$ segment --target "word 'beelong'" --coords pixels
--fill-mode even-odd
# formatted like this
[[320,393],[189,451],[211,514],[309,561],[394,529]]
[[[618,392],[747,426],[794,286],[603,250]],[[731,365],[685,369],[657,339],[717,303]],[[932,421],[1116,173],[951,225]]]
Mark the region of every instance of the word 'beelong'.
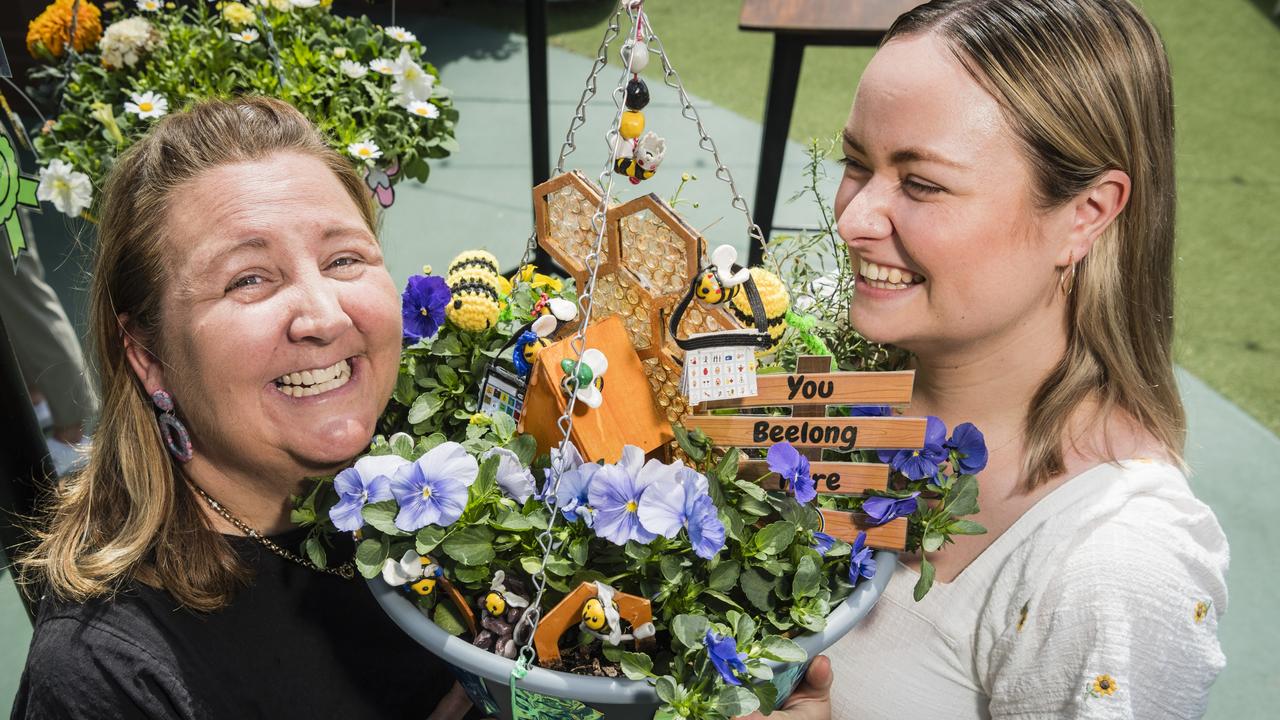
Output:
[[760,443],[770,442],[777,443],[785,441],[793,444],[810,445],[817,445],[845,450],[854,450],[857,436],[857,427],[826,424],[819,422],[810,423],[808,420],[798,424],[791,422],[778,424],[763,419],[753,425],[753,442]]

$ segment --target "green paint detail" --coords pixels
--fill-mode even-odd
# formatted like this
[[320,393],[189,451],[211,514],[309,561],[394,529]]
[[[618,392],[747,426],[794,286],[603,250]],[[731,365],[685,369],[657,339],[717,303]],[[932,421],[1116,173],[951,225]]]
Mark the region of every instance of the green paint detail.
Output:
[[537,719],[554,718],[561,720],[597,720],[605,716],[577,700],[548,696],[513,688],[513,718]]
[[20,174],[13,147],[8,137],[0,134],[0,223],[7,236],[11,260],[16,263],[20,252],[26,248],[27,244],[17,212],[19,206],[38,208],[39,204],[36,195],[37,182],[34,178]]

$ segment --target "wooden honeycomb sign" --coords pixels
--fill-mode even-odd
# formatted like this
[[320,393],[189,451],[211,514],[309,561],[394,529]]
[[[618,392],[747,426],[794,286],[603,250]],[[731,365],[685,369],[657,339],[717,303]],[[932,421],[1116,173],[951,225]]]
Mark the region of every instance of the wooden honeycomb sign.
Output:
[[[670,423],[676,422],[691,409],[679,389],[682,352],[666,334],[665,324],[701,265],[705,244],[701,235],[687,225],[659,196],[649,194],[609,208],[606,213],[606,231],[592,306],[592,318],[620,317],[640,358],[655,400]],[[564,173],[534,188],[535,223],[539,243],[574,279],[580,292],[586,288],[589,274],[585,259],[597,239],[591,221],[602,199],[599,190],[579,172]],[[688,334],[739,329],[739,324],[720,308],[709,308],[695,302],[681,321],[681,333]]]
[[[839,450],[920,448],[924,443],[926,419],[909,417],[826,417],[828,405],[909,404],[915,372],[829,372],[830,357],[803,357],[798,360],[796,374],[761,375],[757,381],[757,396],[704,403],[700,409],[792,406],[791,416],[753,415],[689,415],[682,420],[685,428],[702,430],[716,445],[741,448],[766,447],[786,440],[811,459],[810,472],[821,495],[858,495],[870,490],[884,490],[888,487],[889,466],[881,463],[822,462],[821,449],[830,448]],[[875,527],[857,513],[822,508],[824,532],[851,543],[860,531],[867,532],[867,546],[901,551],[905,548],[908,519],[903,517]],[[778,476],[771,474],[764,460],[746,460],[740,466],[740,478],[760,481],[770,490],[782,490]]]

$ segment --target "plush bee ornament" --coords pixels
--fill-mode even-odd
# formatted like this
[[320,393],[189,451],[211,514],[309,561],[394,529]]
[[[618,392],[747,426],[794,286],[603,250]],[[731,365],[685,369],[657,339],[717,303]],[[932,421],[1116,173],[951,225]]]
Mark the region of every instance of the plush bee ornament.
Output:
[[497,262],[495,257],[485,251],[467,251],[457,256],[450,264],[445,281],[452,293],[452,300],[446,308],[446,317],[453,325],[466,332],[479,333],[495,326],[499,318],[501,293]]
[[550,298],[537,309],[539,316],[519,333],[512,358],[517,371],[523,378],[528,376],[539,352],[550,344],[550,339],[561,329],[578,318],[578,309],[576,304],[559,298]]
[[480,621],[481,630],[476,634],[472,644],[506,658],[514,658],[518,650],[514,637],[514,630],[529,606],[529,601],[524,595],[523,585],[516,579],[506,579],[504,571],[498,570],[492,579],[489,592],[479,599]]
[[719,246],[712,252],[711,265],[701,271],[694,293],[696,298],[708,304],[717,304],[731,301],[740,294],[743,286],[751,277],[750,271],[737,264],[737,250],[733,246],[725,244]]
[[622,149],[623,155],[616,160],[614,168],[617,173],[627,176],[632,184],[637,184],[641,181],[652,177],[665,156],[666,146],[665,140],[649,130],[639,137],[629,155],[625,154],[626,145]]
[[635,627],[630,634],[623,634],[618,606],[614,599],[615,590],[610,586],[598,581],[595,583],[597,590],[596,596],[587,600],[583,607],[582,618],[579,627],[581,631],[596,638],[609,645],[616,646],[624,641],[648,638],[654,636],[655,628],[651,622]]
[[592,409],[600,407],[602,400],[603,377],[608,368],[608,359],[599,349],[589,348],[583,353],[580,363],[572,359],[561,360],[561,368],[565,374],[562,383],[562,389],[568,395],[572,395]]
[[[786,320],[790,305],[790,298],[786,287],[774,273],[759,267],[752,267],[749,271],[751,280],[758,292],[765,313],[771,343],[766,347],[758,351],[758,355],[766,355],[775,351],[780,343],[787,326]],[[728,307],[736,319],[746,326],[753,322],[753,309],[749,300],[742,293],[736,293],[730,300]]]

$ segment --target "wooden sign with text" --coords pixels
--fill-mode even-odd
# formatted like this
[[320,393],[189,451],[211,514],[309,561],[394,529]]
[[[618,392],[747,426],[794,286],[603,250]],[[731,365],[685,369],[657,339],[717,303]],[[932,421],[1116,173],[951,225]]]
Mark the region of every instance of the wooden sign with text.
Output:
[[[727,415],[689,415],[683,419],[686,429],[700,429],[719,447],[760,448],[788,441],[810,459],[810,473],[821,495],[859,495],[869,490],[884,490],[888,487],[889,469],[886,464],[822,461],[821,449],[849,450],[921,448],[924,443],[926,419],[907,417],[827,417],[828,405],[897,405],[910,403],[915,372],[829,372],[831,358],[808,356],[797,359],[797,374],[760,375],[757,379],[758,394],[752,397],[708,402],[698,407],[701,411],[730,408],[792,407],[791,416],[751,414]],[[867,532],[867,546],[902,551],[906,542],[908,518],[899,518],[879,526],[870,525],[858,513],[821,509],[825,532],[851,544],[859,532]],[[765,460],[744,460],[739,469],[739,478],[760,482],[768,491],[783,491],[780,478],[769,470]]]

